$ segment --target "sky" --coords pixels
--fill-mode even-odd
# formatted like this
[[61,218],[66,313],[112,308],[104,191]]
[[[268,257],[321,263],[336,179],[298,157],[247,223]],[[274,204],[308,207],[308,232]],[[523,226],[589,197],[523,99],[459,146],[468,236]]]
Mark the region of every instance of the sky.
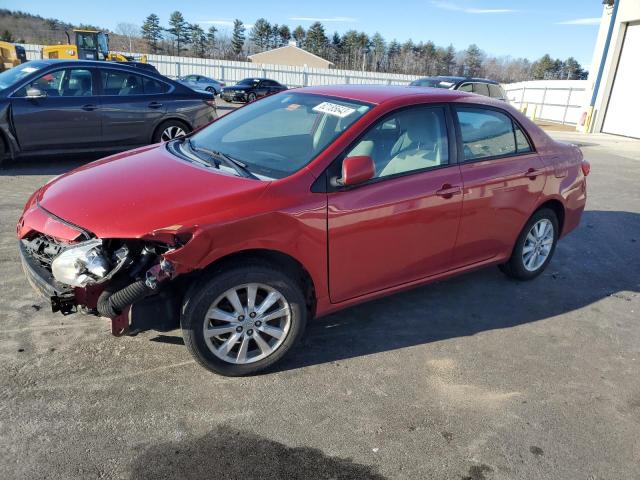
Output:
[[286,24],[293,28],[299,24],[306,28],[316,20],[323,23],[329,36],[335,31],[341,33],[353,29],[371,34],[379,31],[387,41],[395,39],[401,42],[411,39],[415,42],[432,40],[438,46],[452,45],[458,50],[464,49],[474,42],[489,55],[523,57],[534,60],[547,53],[556,58],[575,57],[584,67],[589,68],[602,8],[602,0],[403,0],[395,2],[367,0],[321,0],[229,1],[189,0],[182,2],[163,0],[150,1],[110,0],[106,3],[69,0],[58,2],[47,0],[0,0],[0,7],[25,11],[45,17],[52,17],[74,24],[87,23],[114,30],[120,21],[141,24],[149,13],[157,13],[165,26],[171,12],[178,8],[190,23],[200,23],[205,29],[212,25],[221,30],[229,29],[234,18],[238,18],[250,26],[257,18],[264,17],[271,23]]

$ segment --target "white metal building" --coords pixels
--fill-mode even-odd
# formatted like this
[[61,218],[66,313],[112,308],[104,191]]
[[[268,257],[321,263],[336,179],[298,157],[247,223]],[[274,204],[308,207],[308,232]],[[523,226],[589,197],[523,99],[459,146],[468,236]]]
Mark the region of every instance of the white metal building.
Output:
[[600,132],[640,138],[640,0],[604,0],[604,8],[589,75],[589,83],[583,117],[577,128],[589,132]]

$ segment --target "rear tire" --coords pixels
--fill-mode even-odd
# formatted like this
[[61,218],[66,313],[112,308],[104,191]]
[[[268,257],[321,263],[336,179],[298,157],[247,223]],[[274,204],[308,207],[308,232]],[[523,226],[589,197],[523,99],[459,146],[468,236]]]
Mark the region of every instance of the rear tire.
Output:
[[186,295],[182,310],[181,322],[185,344],[198,363],[210,371],[227,376],[251,375],[265,370],[281,359],[303,335],[307,318],[305,298],[300,287],[289,274],[274,266],[263,264],[251,264],[217,272],[204,276]]
[[500,270],[509,277],[520,280],[530,280],[538,276],[545,270],[553,255],[556,247],[559,233],[559,225],[557,217],[554,211],[546,207],[535,212],[524,227],[517,240],[509,261],[499,266]]
[[6,167],[10,159],[9,150],[5,141],[1,134],[0,137],[0,169]]
[[192,130],[183,121],[171,119],[161,123],[155,131],[152,139],[152,143],[157,143],[164,142],[187,135]]

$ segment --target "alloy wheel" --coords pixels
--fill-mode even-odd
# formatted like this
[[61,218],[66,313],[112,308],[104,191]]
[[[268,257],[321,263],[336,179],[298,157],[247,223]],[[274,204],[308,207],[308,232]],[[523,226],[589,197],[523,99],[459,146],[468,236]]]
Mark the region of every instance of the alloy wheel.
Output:
[[258,283],[250,283],[233,287],[222,294],[212,303],[207,312],[203,327],[204,341],[215,356],[226,362],[234,364],[249,364],[267,357],[277,350],[283,343],[291,327],[291,307],[281,292],[270,286]]
[[536,271],[545,263],[551,252],[554,241],[554,228],[552,223],[549,219],[543,218],[534,224],[526,236],[522,251],[522,259],[524,267],[527,271],[532,272]]
[[184,129],[179,126],[175,125],[171,125],[164,129],[161,135],[161,141],[165,142],[176,138],[181,137],[186,135]]

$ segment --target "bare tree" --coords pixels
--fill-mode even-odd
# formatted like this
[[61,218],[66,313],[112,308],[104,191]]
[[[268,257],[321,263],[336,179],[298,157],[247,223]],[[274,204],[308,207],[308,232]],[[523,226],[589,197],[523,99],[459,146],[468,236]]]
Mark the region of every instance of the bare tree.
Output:
[[140,26],[135,24],[126,22],[116,24],[115,33],[122,35],[128,38],[129,44],[129,52],[133,52],[133,38],[140,38]]

